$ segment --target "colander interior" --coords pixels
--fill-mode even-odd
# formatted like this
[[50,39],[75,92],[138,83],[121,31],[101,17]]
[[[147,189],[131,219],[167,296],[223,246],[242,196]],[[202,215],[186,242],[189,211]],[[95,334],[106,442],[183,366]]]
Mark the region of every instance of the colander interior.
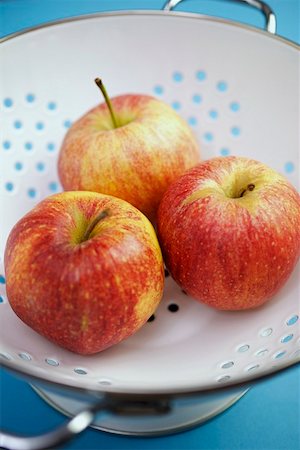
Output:
[[100,100],[92,79],[101,75],[112,95],[128,92],[150,93],[170,104],[189,124],[197,136],[203,158],[231,155],[242,155],[260,160],[282,173],[299,189],[298,123],[299,117],[297,106],[299,52],[294,47],[260,33],[219,22],[214,22],[190,16],[168,16],[162,13],[140,14],[125,13],[90,18],[58,24],[18,36],[0,44],[0,56],[2,65],[0,102],[2,123],[0,196],[1,202],[0,281],[0,356],[5,363],[21,371],[65,384],[100,390],[136,392],[165,392],[173,390],[203,389],[250,379],[279,369],[300,360],[299,303],[299,264],[285,286],[272,301],[256,310],[241,312],[218,312],[191,299],[167,276],[163,301],[155,314],[137,334],[118,345],[97,355],[84,357],[63,350],[38,335],[21,322],[12,311],[6,298],[3,254],[8,233],[17,220],[43,198],[60,190],[56,164],[61,141],[71,123]]

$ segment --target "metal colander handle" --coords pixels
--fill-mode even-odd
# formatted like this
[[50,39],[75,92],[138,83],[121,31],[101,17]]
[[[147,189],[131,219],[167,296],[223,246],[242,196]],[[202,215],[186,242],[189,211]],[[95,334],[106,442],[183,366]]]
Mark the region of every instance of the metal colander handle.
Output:
[[75,416],[62,425],[52,431],[36,436],[26,436],[16,435],[2,431],[0,433],[0,448],[11,450],[39,450],[55,448],[58,445],[66,442],[87,428],[92,422],[97,411],[107,408],[105,404],[97,405],[80,412]]
[[[265,28],[268,32],[272,34],[276,34],[276,16],[272,9],[265,2],[258,0],[228,0],[230,1],[234,1],[239,3],[243,3],[255,8],[262,12],[265,18]],[[170,11],[176,7],[177,5],[186,0],[168,0],[163,7],[163,10]]]
[[120,413],[129,416],[138,417],[142,415],[153,416],[169,414],[172,408],[170,401],[166,398],[162,398],[134,399],[118,396],[111,397],[105,396],[104,398],[81,411],[71,419],[67,421],[62,425],[49,432],[34,436],[22,436],[0,431],[0,448],[8,450],[49,450],[68,441],[86,429],[94,420],[97,413],[102,412]]

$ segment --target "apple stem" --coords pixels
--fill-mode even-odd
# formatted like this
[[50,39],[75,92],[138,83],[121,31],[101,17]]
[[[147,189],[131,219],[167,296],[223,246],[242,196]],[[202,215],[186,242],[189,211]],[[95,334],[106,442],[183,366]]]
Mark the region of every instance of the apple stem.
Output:
[[108,95],[105,87],[100,78],[96,78],[95,81],[96,85],[98,86],[102,93],[105,100],[107,106],[109,110],[114,127],[114,128],[118,128],[118,124],[116,118],[112,105],[111,101]]
[[255,187],[255,185],[253,184],[249,184],[246,189],[243,190],[240,196],[240,197],[244,197],[242,196],[244,195],[246,191],[253,191]]
[[82,242],[84,242],[88,240],[90,236],[90,235],[98,223],[106,217],[108,216],[109,210],[103,210],[102,212],[98,214],[88,226],[85,232],[81,241]]

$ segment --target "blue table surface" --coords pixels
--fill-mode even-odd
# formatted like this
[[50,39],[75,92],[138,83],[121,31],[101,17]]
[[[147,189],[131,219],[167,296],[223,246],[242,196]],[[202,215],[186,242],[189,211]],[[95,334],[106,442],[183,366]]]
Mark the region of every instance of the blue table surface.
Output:
[[[259,380],[239,402],[225,412],[206,423],[192,430],[169,436],[153,438],[136,438],[113,435],[89,429],[70,443],[62,447],[66,449],[170,449],[205,449],[232,450],[237,449],[250,450],[300,450],[300,365],[298,364],[269,378]],[[0,37],[31,26],[57,19],[88,13],[117,10],[149,9],[161,9],[164,2],[160,0],[84,0],[1,0],[0,5]],[[1,369],[0,374],[1,401],[0,408],[0,427],[16,432],[32,434],[52,429],[63,421],[64,417],[46,404],[35,394],[27,383]],[[259,13],[242,5],[221,1],[194,1],[178,5],[178,10],[196,12],[230,18],[259,27],[263,27],[263,19]],[[269,0],[268,3],[276,13],[278,21],[278,34],[295,42],[300,43],[300,0]]]

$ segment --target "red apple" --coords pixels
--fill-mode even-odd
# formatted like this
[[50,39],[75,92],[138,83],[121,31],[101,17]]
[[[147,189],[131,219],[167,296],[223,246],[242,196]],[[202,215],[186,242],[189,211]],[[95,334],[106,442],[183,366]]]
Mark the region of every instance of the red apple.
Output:
[[136,332],[152,314],[161,300],[164,281],[163,264],[160,248],[152,225],[144,215],[129,203],[113,197],[91,192],[68,192],[52,196],[44,200],[18,222],[9,235],[5,252],[5,264],[8,299],[15,313],[28,325],[42,335],[61,346],[81,354],[90,354],[98,352],[126,338]]
[[198,163],[200,159],[198,145],[192,132],[186,123],[170,106],[159,100],[147,95],[121,95],[109,100],[101,81],[97,78],[96,83],[101,87],[107,102],[95,107],[74,123],[67,133],[61,147],[58,164],[59,177],[64,190],[88,190],[112,195],[126,200],[142,211],[150,220],[154,221],[157,209],[162,196],[169,184],[185,171]]
[[272,297],[284,284],[293,270],[299,257],[300,249],[300,196],[291,184],[281,175],[260,162],[241,157],[220,157],[205,161],[189,171],[172,184],[164,195],[158,211],[158,234],[167,267],[175,280],[186,292],[198,300],[218,309],[227,310],[240,310],[259,306]]

